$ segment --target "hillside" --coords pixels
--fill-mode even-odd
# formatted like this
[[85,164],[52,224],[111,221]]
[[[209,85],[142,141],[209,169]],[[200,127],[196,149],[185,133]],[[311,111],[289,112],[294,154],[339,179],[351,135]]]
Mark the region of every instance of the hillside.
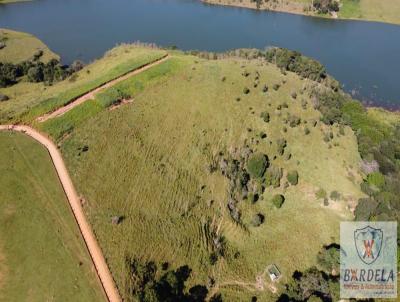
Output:
[[[383,22],[396,24],[400,24],[400,20],[399,16],[400,10],[400,2],[388,0],[320,0],[316,1],[308,0],[259,0],[200,0],[206,3],[221,5],[225,5],[242,7],[256,9],[277,11],[316,16],[346,19],[358,19],[362,20]],[[338,4],[335,9],[331,4],[336,2]]]
[[[256,294],[263,302],[279,295],[295,270],[303,270],[316,264],[316,256],[322,247],[338,240],[339,220],[352,218],[349,208],[354,208],[357,199],[365,195],[358,189],[362,178],[358,168],[361,160],[357,151],[357,141],[351,129],[328,126],[319,121],[321,115],[314,107],[310,95],[314,81],[303,79],[293,73],[286,73],[264,60],[229,57],[217,60],[207,60],[177,52],[170,52],[170,58],[163,63],[112,87],[61,116],[42,123],[35,122],[36,127],[50,134],[60,145],[74,180],[85,201],[85,208],[105,254],[122,295],[128,300],[132,299],[129,289],[130,261],[166,263],[173,269],[186,265],[192,270],[187,286],[204,285],[213,280],[209,295],[220,292],[227,301],[242,301]],[[252,154],[265,154],[268,158],[267,178],[251,178],[246,185],[247,196],[222,166],[237,162],[239,171],[247,171],[248,161]],[[272,284],[264,272],[269,264],[276,264],[282,272],[282,280],[277,284]],[[116,91],[128,97],[132,102],[115,106]],[[272,200],[276,194],[282,194],[285,200],[281,208],[277,209]],[[288,172],[298,173],[298,184],[289,185]],[[113,216],[123,217],[121,224],[116,227],[110,223]],[[320,191],[327,192],[328,198],[324,201],[317,196]],[[287,145],[281,151],[283,139]],[[269,114],[269,121],[264,117]]]
[[[104,57],[51,83],[30,83],[24,75],[0,91],[11,98],[0,103],[1,123],[26,123],[49,135],[59,146],[79,194],[85,211],[96,235],[122,297],[127,301],[248,301],[275,301],[285,296],[306,300],[321,292],[327,300],[339,298],[336,279],[340,220],[398,219],[400,207],[399,193],[400,115],[380,109],[367,109],[341,91],[339,83],[332,79],[321,64],[296,52],[276,48],[265,51],[242,49],[223,54],[174,51],[141,45],[121,45],[108,52]],[[310,290],[304,291],[293,274],[302,272],[303,282],[310,282]],[[279,270],[280,278],[273,283],[268,274],[272,264]],[[69,105],[64,114],[48,115]],[[139,72],[119,81],[115,80],[135,70]],[[315,279],[323,285],[315,289]]]
[[0,62],[5,62],[18,63],[27,60],[32,59],[36,55],[40,55],[40,61],[44,62],[48,62],[52,59],[59,59],[59,56],[54,53],[41,41],[37,38],[29,34],[15,31],[7,29],[0,29]]

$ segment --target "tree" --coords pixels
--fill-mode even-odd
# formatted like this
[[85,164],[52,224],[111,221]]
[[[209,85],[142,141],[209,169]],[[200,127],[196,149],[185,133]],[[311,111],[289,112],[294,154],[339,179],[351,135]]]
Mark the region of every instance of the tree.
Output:
[[28,80],[31,82],[36,82],[34,83],[42,82],[44,79],[44,75],[43,70],[42,68],[38,66],[33,66],[35,67],[31,67],[28,71]]
[[328,246],[323,247],[321,251],[318,253],[317,257],[317,261],[321,268],[328,274],[332,274],[333,270],[334,271],[338,274],[340,270],[340,248],[337,244],[333,244]]
[[320,271],[315,267],[312,267],[303,273],[298,273],[300,276],[297,278],[293,278],[287,286],[287,295],[291,298],[295,300],[302,301],[306,300],[316,293],[319,296],[330,296],[329,289],[329,283],[324,273]]

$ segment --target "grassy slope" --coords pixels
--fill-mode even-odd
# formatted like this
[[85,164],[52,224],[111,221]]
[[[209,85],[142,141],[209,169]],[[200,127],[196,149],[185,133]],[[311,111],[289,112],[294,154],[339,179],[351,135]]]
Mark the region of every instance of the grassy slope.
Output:
[[59,56],[54,53],[41,41],[37,38],[29,34],[6,29],[0,29],[0,41],[4,42],[6,46],[2,49],[0,49],[0,62],[7,62],[16,63],[31,59],[36,51],[41,50],[43,51],[43,55],[40,60],[44,62],[48,62],[49,60],[54,58],[59,59]]
[[[400,2],[395,0],[341,0],[342,7],[340,9],[338,17],[345,19],[359,19],[371,21],[377,21],[398,24],[400,24]],[[277,1],[269,1],[262,4],[260,9],[266,9],[287,12],[310,15],[315,15],[315,13],[308,9],[311,6],[312,0],[279,0]],[[256,3],[251,0],[203,0],[206,2],[216,4],[229,5],[252,8],[256,8]]]
[[[323,142],[323,134],[330,129],[320,123],[314,129],[309,122],[319,118],[319,113],[312,108],[310,99],[299,92],[306,83],[293,74],[283,75],[272,65],[262,65],[257,61],[247,62],[234,59],[211,61],[175,54],[174,58],[143,74],[141,78],[133,78],[119,85],[134,97],[134,102],[111,111],[101,108],[91,111],[92,105],[81,105],[57,121],[49,121],[40,127],[57,138],[61,137],[63,125],[73,123],[72,133],[59,142],[79,191],[86,199],[86,209],[121,292],[126,297],[126,276],[125,257],[134,257],[169,262],[174,266],[187,264],[195,271],[190,282],[206,284],[208,275],[214,277],[218,287],[230,301],[242,301],[255,294],[264,300],[272,299],[270,291],[250,291],[257,277],[268,264],[276,263],[283,272],[283,282],[296,270],[302,270],[315,263],[315,256],[322,245],[338,240],[339,220],[350,218],[346,205],[361,196],[358,186],[360,179],[357,169],[360,160],[354,135],[348,128],[345,136],[336,137],[338,129],[334,128],[336,147]],[[285,161],[279,157],[273,164],[299,171],[301,181],[297,187],[267,189],[263,200],[254,205],[242,202],[243,220],[248,223],[252,215],[260,211],[266,215],[266,223],[259,228],[245,232],[232,222],[226,209],[228,181],[217,172],[210,174],[206,168],[216,153],[243,146],[245,140],[256,150],[264,151],[272,158],[276,152],[275,140],[284,136],[288,142],[288,149],[293,155],[291,160]],[[210,247],[207,243],[206,221],[220,225],[229,247],[229,256],[213,267],[208,262]],[[283,123],[274,108],[286,101],[290,108],[282,110],[297,114],[307,121],[312,133],[305,137],[303,125],[283,133]],[[319,188],[324,188],[328,193],[336,189],[345,196],[346,201],[332,202],[330,208],[323,207],[313,194]],[[272,195],[284,191],[287,200],[281,210],[273,209],[269,201]],[[125,221],[116,228],[109,223],[112,215],[125,215]],[[270,124],[263,123],[258,114],[266,109],[273,115]],[[252,89],[254,70],[261,72],[260,87]],[[255,144],[259,131],[266,131],[268,139]],[[273,84],[282,82],[283,78],[287,81],[277,92],[271,89]],[[247,78],[242,76],[241,63],[253,74]],[[264,83],[269,84],[270,90],[266,96],[260,91]],[[308,99],[307,109],[301,109],[300,98]],[[244,86],[252,87],[251,93],[245,97],[242,91]],[[294,90],[298,92],[299,98],[294,102],[289,95]],[[86,144],[90,151],[83,153],[78,151]],[[237,260],[231,257],[237,250],[241,254]],[[214,200],[214,204],[209,207],[209,200]],[[225,82],[220,81],[223,76],[227,77]],[[240,95],[241,102],[234,100]]]
[[351,18],[392,23],[396,24],[400,24],[400,2],[393,0],[362,0],[358,1],[354,0],[343,0],[343,6],[340,13],[339,12],[339,17],[346,18]]
[[13,134],[0,132],[0,185],[1,189],[0,194],[0,301],[100,301],[104,299],[101,287],[93,270],[92,264],[81,237],[63,191],[59,183],[55,170],[45,149],[32,139],[20,134]]
[[[46,86],[42,83],[30,83],[22,81],[16,85],[6,88],[0,89],[0,93],[4,94],[10,97],[9,101],[0,103],[0,121],[6,121],[10,119],[17,120],[22,116],[25,120],[30,119],[55,109],[65,104],[88,91],[106,82],[130,71],[144,64],[152,61],[164,55],[165,51],[140,47],[132,45],[124,45],[115,48],[106,53],[104,57],[88,65],[74,76],[67,79],[52,86]],[[29,111],[29,116],[24,116],[24,113]]]

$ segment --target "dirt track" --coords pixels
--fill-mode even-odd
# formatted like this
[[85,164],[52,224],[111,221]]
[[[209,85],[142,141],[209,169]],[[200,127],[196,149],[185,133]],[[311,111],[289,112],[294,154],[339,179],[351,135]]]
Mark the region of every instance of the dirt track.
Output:
[[93,90],[86,93],[67,105],[60,108],[50,113],[44,115],[37,118],[37,121],[41,122],[45,122],[46,120],[60,116],[69,111],[75,107],[90,99],[94,99],[94,95],[105,89],[110,87],[122,81],[127,79],[132,76],[136,75],[161,63],[168,59],[168,53],[166,55],[154,61],[144,65],[127,73],[98,87]]
[[0,125],[0,131],[5,130],[21,132],[31,137],[43,145],[48,151],[50,155],[72,210],[91,257],[97,273],[109,302],[120,302],[121,299],[104,257],[90,226],[85,217],[80,201],[61,155],[54,143],[48,138],[32,128],[27,126],[11,125]]

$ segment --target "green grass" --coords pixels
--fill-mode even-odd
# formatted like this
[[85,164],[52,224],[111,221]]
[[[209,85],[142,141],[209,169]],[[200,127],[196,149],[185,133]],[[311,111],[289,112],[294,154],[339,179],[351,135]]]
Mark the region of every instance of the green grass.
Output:
[[[387,23],[400,24],[400,2],[395,0],[340,0],[340,10],[337,17],[344,19],[358,19],[370,21],[387,22]],[[313,16],[330,17],[330,14],[317,14],[312,8],[312,0],[287,0],[285,1],[266,1],[261,5],[261,9],[275,10],[280,11],[309,15]],[[251,8],[256,8],[256,2],[252,0],[206,0],[206,2],[217,4],[239,6]]]
[[59,56],[54,53],[41,41],[37,38],[29,34],[21,32],[5,29],[0,28],[0,42],[4,42],[6,46],[0,50],[0,62],[18,63],[24,61],[32,59],[34,53],[40,50],[44,52],[39,61],[48,62],[49,60],[54,58],[59,59]]
[[40,115],[54,110],[72,101],[83,94],[119,76],[164,56],[167,51],[132,45],[121,45],[107,52],[104,57],[88,65],[74,76],[50,86],[46,86],[42,83],[29,83],[22,81],[16,85],[6,88],[0,89],[0,93],[4,94],[10,97],[9,101],[0,103],[0,122],[19,121],[30,122]]
[[100,284],[96,276],[88,253],[81,237],[52,163],[46,150],[32,139],[21,134],[0,132],[0,188],[0,301],[105,301]]
[[376,21],[392,23],[396,24],[400,24],[400,1],[384,0],[343,0],[343,5],[339,14],[339,17],[344,18],[361,19],[371,21]]
[[[175,53],[169,61],[136,77],[120,83],[115,88],[134,97],[134,102],[114,110],[77,110],[56,119],[42,128],[57,139],[68,123],[75,124],[67,136],[58,141],[78,190],[87,201],[85,210],[99,240],[122,295],[129,301],[126,285],[127,277],[126,257],[170,263],[174,268],[187,263],[194,271],[188,285],[206,284],[208,275],[216,280],[216,291],[221,291],[227,301],[245,301],[255,294],[262,301],[270,301],[274,295],[267,289],[262,291],[254,289],[255,279],[269,264],[276,263],[283,274],[282,281],[277,285],[280,290],[295,270],[303,270],[316,263],[316,256],[322,245],[338,241],[339,220],[350,219],[351,215],[347,206],[363,195],[358,187],[362,177],[358,171],[359,156],[356,139],[351,129],[345,128],[345,135],[338,136],[339,127],[319,124],[312,128],[311,121],[319,119],[320,113],[314,109],[308,96],[310,83],[291,73],[285,76],[275,67],[256,60],[250,61],[231,59],[208,61]],[[227,202],[228,180],[218,172],[210,173],[207,168],[220,151],[225,154],[248,143],[254,151],[267,154],[273,164],[287,171],[297,170],[299,174],[299,185],[267,189],[262,199],[254,205],[244,201],[239,204],[247,231],[234,223],[230,217],[226,206]],[[210,264],[210,230],[218,226],[227,243],[227,255],[214,266]],[[344,196],[343,200],[331,203],[330,207],[322,207],[322,200],[316,200],[315,193],[321,188],[329,192],[336,190]],[[283,131],[286,113],[294,114],[302,118],[302,125]],[[277,155],[276,140],[283,137],[287,140],[286,152],[293,154],[289,161]],[[256,229],[250,226],[251,218],[258,212],[265,214],[265,223]],[[285,194],[285,202],[281,209],[275,209],[270,200],[274,194]],[[117,227],[110,227],[110,216],[121,215],[126,219]],[[324,134],[333,131],[335,137],[331,143],[323,142]],[[267,111],[272,115],[268,124],[259,117],[262,111]],[[255,70],[260,72],[260,85],[253,88]],[[252,74],[243,78],[241,64]],[[265,83],[270,87],[268,94],[261,92]],[[282,103],[288,103],[288,109],[276,110]],[[84,144],[90,148],[86,153],[79,152]],[[250,87],[250,94],[243,95],[243,87]],[[267,139],[259,139],[259,132],[267,133]],[[302,98],[308,102],[306,109],[301,108]],[[272,86],[281,83],[279,91],[273,91]],[[294,90],[298,96],[295,101],[291,96]],[[310,134],[304,135],[306,125],[310,130]],[[106,95],[104,104],[110,104]]]
[[70,133],[73,129],[86,121],[101,111],[107,109],[115,100],[116,94],[113,92],[122,91],[124,95],[129,95],[130,98],[134,98],[137,94],[141,92],[147,87],[151,85],[155,85],[161,81],[167,75],[173,74],[179,67],[179,60],[172,58],[152,68],[130,78],[98,94],[94,100],[90,100],[72,109],[72,110],[57,118],[49,120],[43,123],[38,123],[37,126],[42,130],[50,134],[54,140],[58,141],[63,138],[66,134]]

